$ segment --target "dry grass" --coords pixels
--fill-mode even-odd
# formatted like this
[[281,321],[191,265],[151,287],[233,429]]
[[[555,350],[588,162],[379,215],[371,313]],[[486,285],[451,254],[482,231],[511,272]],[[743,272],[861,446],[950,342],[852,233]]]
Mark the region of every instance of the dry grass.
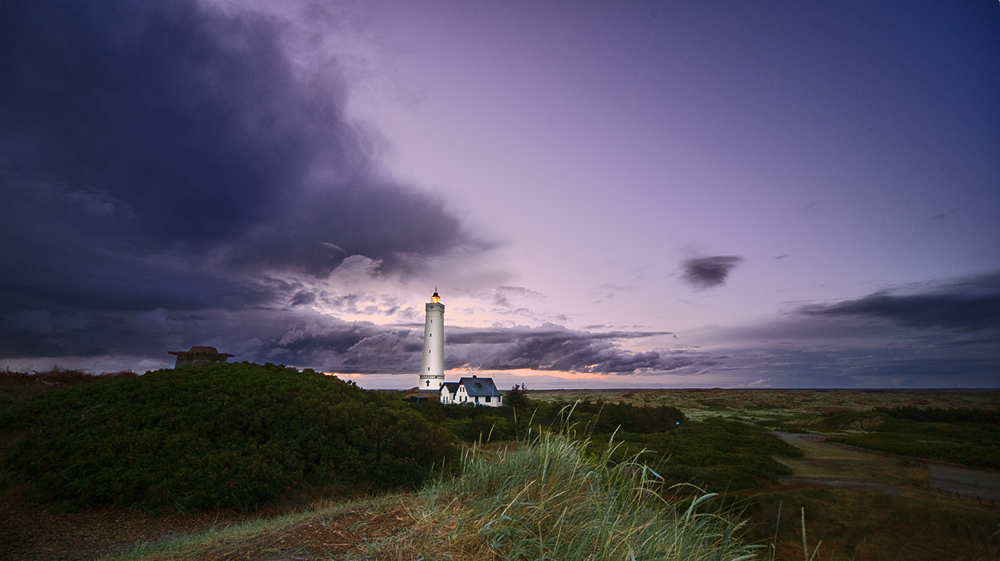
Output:
[[683,503],[666,503],[650,488],[655,475],[637,465],[630,469],[608,468],[602,458],[586,458],[585,444],[556,435],[541,435],[529,442],[498,448],[472,448],[466,456],[463,476],[431,485],[415,496],[391,497],[348,505],[325,507],[283,518],[239,524],[228,529],[141,546],[129,553],[106,558],[102,561],[232,560],[253,559],[287,560],[300,559],[460,560],[487,559],[619,559],[736,560],[753,558],[753,548],[739,543],[740,527],[710,507],[711,495]]

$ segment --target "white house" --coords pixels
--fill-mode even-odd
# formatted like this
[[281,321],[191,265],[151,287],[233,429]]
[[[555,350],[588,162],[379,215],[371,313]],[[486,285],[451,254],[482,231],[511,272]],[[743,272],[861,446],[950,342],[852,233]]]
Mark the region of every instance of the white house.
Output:
[[491,378],[480,378],[474,376],[470,377],[462,377],[459,382],[445,382],[440,389],[440,403],[445,404],[462,404],[469,403],[477,406],[502,407],[502,396]]
[[455,404],[456,394],[458,390],[459,384],[458,382],[445,382],[440,389],[440,403],[446,405],[451,404]]

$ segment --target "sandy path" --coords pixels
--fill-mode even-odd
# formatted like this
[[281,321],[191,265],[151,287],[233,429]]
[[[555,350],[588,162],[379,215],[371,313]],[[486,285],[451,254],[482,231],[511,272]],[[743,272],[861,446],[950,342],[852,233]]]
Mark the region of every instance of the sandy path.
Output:
[[782,481],[787,483],[806,482],[839,487],[877,487],[888,493],[902,488],[917,493],[942,494],[1000,504],[1000,473],[935,462],[931,462],[861,449],[841,444],[825,442],[823,436],[776,432],[774,434],[805,452],[804,458],[775,458],[790,467],[795,475]]

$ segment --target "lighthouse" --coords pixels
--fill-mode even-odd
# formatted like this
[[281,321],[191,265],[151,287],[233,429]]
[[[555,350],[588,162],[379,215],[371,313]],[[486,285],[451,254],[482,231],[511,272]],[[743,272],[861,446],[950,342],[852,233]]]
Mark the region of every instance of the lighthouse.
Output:
[[445,306],[442,304],[436,288],[430,300],[425,306],[426,313],[423,346],[423,351],[418,389],[422,391],[431,391],[438,392],[444,383],[444,312]]

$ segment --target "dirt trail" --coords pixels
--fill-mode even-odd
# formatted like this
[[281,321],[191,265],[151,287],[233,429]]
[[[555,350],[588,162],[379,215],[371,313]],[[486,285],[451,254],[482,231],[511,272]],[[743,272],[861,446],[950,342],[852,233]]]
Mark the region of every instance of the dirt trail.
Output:
[[805,452],[803,458],[776,458],[782,463],[790,467],[794,473],[792,477],[783,479],[783,483],[808,483],[839,487],[877,487],[887,493],[893,493],[902,489],[909,493],[946,495],[1000,505],[1000,473],[935,462],[931,462],[861,449],[842,444],[825,442],[823,436],[776,432],[774,434]]
[[42,561],[47,560],[84,561],[117,551],[139,542],[155,542],[168,537],[216,528],[224,528],[235,522],[262,515],[251,515],[222,511],[154,516],[131,510],[94,509],[70,514],[48,512],[44,507],[26,503],[13,503],[1,502],[0,507],[0,559],[7,561]]

